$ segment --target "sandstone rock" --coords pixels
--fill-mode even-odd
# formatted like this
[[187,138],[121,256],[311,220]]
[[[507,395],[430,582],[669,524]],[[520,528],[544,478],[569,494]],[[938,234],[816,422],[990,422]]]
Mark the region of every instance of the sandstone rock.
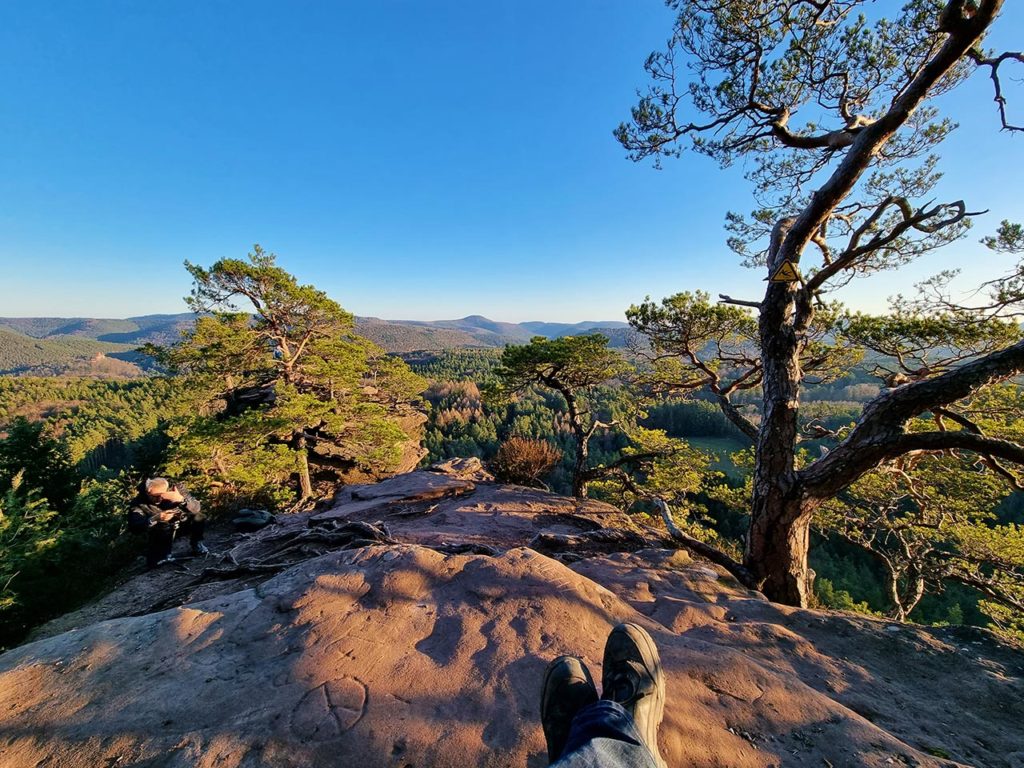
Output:
[[432,464],[427,470],[477,482],[494,482],[494,476],[486,470],[479,458],[474,457],[466,458],[453,458],[445,461]]
[[[19,648],[0,656],[0,764],[7,766],[57,765],[68,768],[126,765],[241,768],[245,766],[542,766],[544,745],[537,717],[538,688],[546,661],[562,652],[580,654],[598,676],[603,640],[612,626],[625,619],[645,625],[660,647],[668,681],[668,703],[660,748],[671,766],[882,765],[902,755],[922,766],[943,764],[914,746],[934,743],[963,758],[968,747],[984,765],[998,766],[1017,742],[1011,711],[962,736],[924,718],[954,704],[955,689],[933,701],[912,696],[929,686],[917,679],[918,691],[887,684],[861,666],[869,649],[854,651],[855,664],[831,659],[794,630],[819,614],[776,607],[738,592],[719,592],[717,604],[696,600],[682,565],[666,567],[661,552],[587,560],[586,575],[527,549],[513,549],[497,557],[446,555],[416,545],[391,545],[335,553],[304,563],[256,588],[148,616],[109,621]],[[1021,684],[974,678],[970,687],[1011,703]],[[873,724],[858,713],[863,694],[874,687],[885,693],[870,700]],[[727,626],[717,609],[726,603],[748,619]],[[681,620],[691,609],[705,612],[703,623]],[[825,680],[847,687],[840,697],[826,692]],[[897,705],[913,697],[917,709],[900,713]],[[828,628],[814,630],[826,641]],[[903,733],[903,741],[881,726]]]
[[[207,582],[200,570],[140,574],[79,617],[78,628],[0,654],[0,767],[74,768],[124,766],[225,768],[523,766],[538,768],[546,764],[538,716],[539,686],[547,660],[562,653],[580,654],[599,680],[602,647],[609,628],[624,620],[639,622],[656,638],[667,674],[668,698],[659,747],[671,766],[762,768],[769,766],[1016,765],[1024,748],[1019,730],[1024,698],[1024,656],[981,633],[892,625],[872,618],[781,607],[742,587],[722,570],[676,550],[652,548],[582,557],[570,567],[521,545],[531,542],[611,541],[619,530],[631,549],[650,535],[611,506],[526,489],[471,481],[435,472],[416,472],[375,485],[344,488],[330,514],[283,516],[277,526],[231,540],[232,558],[301,556],[300,544],[339,541],[358,548],[315,556],[277,574]],[[142,615],[132,590],[151,594],[159,586],[178,607]],[[955,650],[969,640],[970,655]]]
[[327,440],[318,441],[311,449],[311,462],[316,470],[319,466],[321,473],[345,484],[364,483],[371,483],[394,474],[408,473],[415,469],[427,453],[426,449],[422,447],[423,427],[427,419],[424,414],[410,407],[406,407],[393,417],[394,422],[410,437],[400,445],[400,455],[398,461],[385,472],[380,472],[360,466],[353,462],[345,450]]

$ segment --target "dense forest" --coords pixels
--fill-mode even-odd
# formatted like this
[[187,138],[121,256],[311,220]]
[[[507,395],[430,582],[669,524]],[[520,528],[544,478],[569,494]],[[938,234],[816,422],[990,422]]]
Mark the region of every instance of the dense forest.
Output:
[[137,544],[124,535],[125,511],[140,479],[162,465],[167,444],[165,425],[175,384],[166,378],[112,379],[0,377],[0,551],[0,613],[3,617],[0,645],[12,641],[35,623],[67,610],[96,593],[113,574],[133,560],[137,553]]
[[[181,426],[181,378],[153,376],[136,379],[2,377],[0,383],[0,536],[5,554],[0,567],[0,609],[5,617],[5,641],[11,641],[40,620],[68,609],[91,595],[138,554],[139,544],[124,532],[124,511],[141,478],[169,466],[170,433]],[[502,445],[516,437],[545,442],[555,449],[555,460],[537,484],[566,495],[572,492],[574,437],[561,393],[533,385],[512,398],[500,396],[501,349],[453,349],[445,352],[405,354],[409,368],[425,382],[421,406],[428,414],[423,440],[427,463],[452,457],[476,456],[493,463]],[[713,401],[699,396],[649,398],[640,412],[639,427],[661,431],[708,455],[706,481],[696,492],[701,520],[713,530],[718,541],[740,547],[745,523],[741,507],[729,499],[749,482],[749,450],[742,434]],[[822,606],[883,614],[891,608],[884,577],[870,552],[825,529],[816,531],[812,555],[817,599]],[[878,394],[879,384],[866,363],[835,380],[810,388],[801,407],[808,420],[834,432],[850,427],[865,400]],[[980,593],[954,583],[925,595],[908,618],[918,622],[989,624],[989,618],[979,610]],[[633,393],[614,380],[592,388],[591,401],[596,418],[608,421],[628,407]],[[592,437],[589,461],[596,465],[611,465],[629,451],[629,438],[617,430],[600,430]],[[1024,493],[1007,495],[994,509],[993,524],[1024,523]],[[613,490],[597,483],[591,495],[617,503],[623,501]],[[650,524],[661,524],[642,503],[632,510]],[[816,452],[825,444],[811,440],[804,449]],[[754,391],[738,401],[757,399]]]
[[52,338],[34,338],[0,326],[0,375],[80,375],[118,377],[141,375],[143,371],[137,363],[140,357],[131,353],[132,347],[128,345],[95,340],[73,336],[63,336]]

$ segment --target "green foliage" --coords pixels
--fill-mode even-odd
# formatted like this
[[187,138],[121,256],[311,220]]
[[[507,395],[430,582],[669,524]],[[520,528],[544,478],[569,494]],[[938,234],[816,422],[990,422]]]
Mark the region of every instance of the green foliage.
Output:
[[167,469],[217,505],[242,506],[252,503],[281,504],[310,497],[317,478],[337,480],[334,466],[348,464],[369,472],[384,472],[395,465],[407,436],[394,418],[425,386],[403,363],[353,333],[353,316],[313,286],[302,284],[276,264],[275,257],[256,246],[247,260],[224,259],[207,268],[185,262],[195,281],[188,303],[201,317],[176,346],[147,350],[185,380],[177,416],[169,430],[172,440]]
[[406,360],[412,370],[424,377],[437,382],[456,382],[469,381],[484,385],[495,380],[494,371],[500,366],[503,349],[472,350],[452,349],[440,353],[425,355],[407,356]]
[[964,362],[1006,347],[1022,338],[1021,327],[1007,320],[978,318],[960,310],[925,314],[898,304],[891,313],[883,316],[870,316],[858,313],[845,315],[840,320],[841,332],[849,341],[877,354],[879,361],[875,374],[885,377],[891,386],[944,372]]
[[[987,600],[982,600],[979,607],[991,620],[990,627],[1004,639],[1020,647],[1024,647],[1024,616],[1020,610],[1014,609],[999,602]],[[950,623],[956,623],[951,620]]]
[[17,417],[8,427],[7,434],[0,442],[0,493],[10,490],[16,482],[40,494],[52,508],[62,510],[68,508],[78,489],[78,479],[74,471],[67,448],[63,443],[44,433],[44,425],[40,423],[33,424],[23,417]]
[[54,533],[53,520],[58,514],[36,490],[23,486],[24,472],[19,472],[10,479],[6,490],[0,498],[0,549],[4,554],[0,561],[0,615],[20,603],[20,583],[15,583],[25,569],[34,565],[37,560],[44,557],[55,548],[57,539]]
[[706,526],[698,526],[697,522],[705,519],[706,508],[698,500],[698,494],[710,487],[720,484],[723,475],[710,470],[711,457],[707,453],[693,448],[686,441],[670,437],[664,431],[633,427],[627,432],[630,442],[621,451],[621,458],[611,466],[626,461],[629,471],[612,471],[606,474],[606,478],[594,484],[595,497],[616,501],[623,509],[650,509],[649,501],[654,498],[664,500],[671,508],[677,525],[690,535],[702,540],[714,538]]
[[630,369],[621,355],[608,347],[608,338],[600,333],[551,339],[540,336],[533,337],[528,345],[508,345],[502,353],[500,367],[494,372],[502,381],[507,392],[516,393],[535,385],[541,385],[560,391],[586,391],[626,373]]
[[133,492],[135,478],[124,473],[103,472],[99,477],[86,479],[70,507],[62,511],[55,510],[39,492],[25,483],[23,474],[16,475],[7,491],[0,496],[0,630],[0,647],[19,639],[24,632],[39,622],[71,609],[95,593],[107,577],[130,561],[135,552],[134,543],[121,535],[126,505]]
[[[126,506],[142,475],[161,463],[164,439],[159,426],[162,409],[171,390],[167,381],[157,379],[122,381],[0,379],[0,413],[6,422],[7,435],[0,439],[0,585],[0,646],[16,640],[32,625],[72,608],[95,593],[110,575],[126,564],[135,555],[136,543],[121,535]],[[24,414],[32,414],[37,420],[29,421]]]
[[835,589],[833,584],[828,578],[820,578],[815,581],[815,593],[818,600],[823,607],[835,610],[841,610],[869,614],[873,613],[865,601],[856,602],[848,591]]
[[16,417],[23,416],[32,421],[47,420],[51,434],[59,435],[78,471],[87,474],[98,472],[102,467],[117,469],[138,466],[144,471],[158,464],[163,447],[162,420],[174,414],[169,411],[174,396],[176,381],[156,377],[128,380],[104,380],[73,378],[26,378],[0,378],[0,428],[12,423]]
[[[865,549],[877,559],[887,584],[886,609],[899,619],[914,611],[925,590],[941,592],[948,581],[966,584],[1012,608],[1024,605],[1024,536],[1018,524],[998,524],[995,511],[1011,491],[1004,478],[973,457],[950,454],[929,454],[909,456],[864,475],[840,496],[824,503],[815,518],[819,530],[836,534]],[[1007,385],[978,396],[976,404],[992,409],[985,425],[998,432],[998,421],[1010,421],[1014,431],[1021,428],[1016,418],[997,417],[999,393],[1014,400],[1017,388]],[[911,429],[924,430],[924,423],[916,422]]]

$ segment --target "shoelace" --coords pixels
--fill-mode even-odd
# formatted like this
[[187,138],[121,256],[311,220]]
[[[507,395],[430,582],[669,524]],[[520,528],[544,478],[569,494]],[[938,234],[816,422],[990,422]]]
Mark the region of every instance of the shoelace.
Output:
[[650,691],[642,691],[639,684],[647,672],[640,664],[634,661],[627,661],[626,668],[613,674],[610,680],[610,691],[607,695],[609,699],[623,706],[628,706],[635,703],[644,697],[649,695]]

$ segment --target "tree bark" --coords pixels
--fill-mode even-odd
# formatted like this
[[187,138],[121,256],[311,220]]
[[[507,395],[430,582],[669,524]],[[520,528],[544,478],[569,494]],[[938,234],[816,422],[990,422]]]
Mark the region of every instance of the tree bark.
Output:
[[566,400],[570,424],[576,440],[576,445],[573,471],[572,490],[573,497],[586,499],[588,491],[589,435],[583,424],[583,416],[580,412],[575,396],[571,389],[563,387],[556,387]]
[[587,472],[589,461],[589,442],[584,434],[577,432],[577,445],[573,473],[573,496],[577,498],[586,498],[588,493],[588,479]]
[[761,504],[753,510],[743,565],[754,575],[754,586],[772,601],[797,606],[806,606],[812,592],[813,580],[808,564],[810,525],[816,502],[802,498],[778,498],[777,487],[772,486],[756,500]]
[[[755,446],[756,455],[751,516],[744,558],[744,566],[754,574],[759,587],[770,600],[805,607],[811,590],[807,560],[811,514],[815,505],[804,498],[795,472],[795,450],[798,428],[798,414],[801,373],[799,359],[801,340],[798,333],[796,313],[799,285],[794,283],[769,283],[759,318],[759,333],[763,370],[763,415]],[[779,250],[774,250],[769,257],[769,275],[779,266]],[[801,302],[802,325],[809,323],[813,309]],[[781,222],[772,238],[778,243],[788,222]]]
[[298,453],[299,469],[300,501],[305,501],[313,496],[313,492],[310,475],[307,448],[307,441],[305,435],[298,435],[296,441],[296,449]]

